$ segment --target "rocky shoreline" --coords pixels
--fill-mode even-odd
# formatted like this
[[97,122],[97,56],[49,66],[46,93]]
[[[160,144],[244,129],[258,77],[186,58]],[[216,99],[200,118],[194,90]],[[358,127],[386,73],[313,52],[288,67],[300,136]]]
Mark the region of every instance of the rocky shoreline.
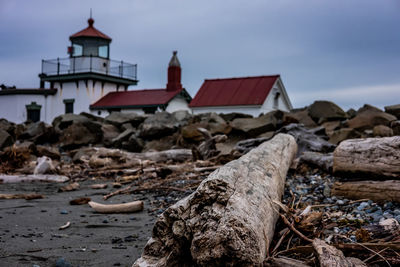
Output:
[[[55,119],[50,126],[42,122],[34,123],[16,124],[0,119],[0,176],[16,175],[49,174],[54,177],[65,176],[69,181],[65,183],[45,183],[41,182],[1,184],[2,206],[1,244],[0,257],[9,264],[52,266],[60,259],[75,266],[130,266],[140,254],[148,238],[156,217],[177,201],[194,192],[199,184],[214,170],[240,157],[279,133],[285,133],[294,136],[298,147],[297,157],[287,175],[282,203],[289,208],[283,215],[308,239],[321,239],[329,244],[388,243],[395,245],[400,243],[396,230],[400,221],[400,204],[388,197],[386,202],[366,198],[350,199],[336,194],[337,182],[355,181],[351,169],[339,174],[334,152],[339,144],[345,145],[345,140],[372,138],[383,141],[400,135],[400,105],[386,107],[384,111],[367,104],[357,111],[351,110],[345,112],[332,102],[317,101],[308,107],[287,113],[275,111],[253,118],[243,114],[209,114],[192,115],[186,112],[160,113],[149,115],[114,113],[103,119],[89,114],[66,114]],[[106,227],[109,234],[102,233],[99,243],[87,243],[84,254],[93,249],[99,244],[109,244],[84,262],[75,256],[82,252],[77,249],[84,235],[89,240],[102,231],[94,231],[82,222],[86,216],[98,218],[88,205],[71,206],[69,201],[79,197],[92,198],[98,202],[107,203],[121,203],[137,200],[144,201],[144,211],[129,215],[101,215],[102,220],[95,223]],[[274,264],[270,261],[279,256],[300,260],[302,264],[319,266],[314,252],[307,250],[299,253],[298,248],[309,244],[298,235],[281,218],[277,224],[269,253],[264,265]],[[38,216],[33,213],[50,215],[55,218],[42,225],[24,226],[31,240],[53,238],[49,233],[60,232],[59,227],[67,222],[66,216],[75,215],[70,219],[72,226],[65,230],[70,237],[61,237],[54,250],[45,251],[45,243],[36,243],[36,252],[22,244],[27,240],[26,234],[18,233],[19,229],[11,226],[26,216]],[[379,266],[385,260],[394,265],[400,263],[393,246],[382,251],[374,250],[380,257],[367,249],[356,253],[371,266]],[[366,174],[354,169],[358,180],[387,180],[388,176]],[[11,199],[34,193],[43,195],[44,199]],[[54,208],[48,213],[41,211],[48,201],[53,202]],[[106,188],[99,190],[88,186],[92,184],[107,184]],[[383,230],[381,223],[394,223],[394,228]],[[126,235],[125,230],[111,222],[116,219],[117,224],[127,222]],[[353,255],[355,250],[344,246],[344,254]],[[124,249],[113,248],[122,245],[130,253],[113,253]],[[399,175],[394,168],[392,179],[398,179]],[[72,245],[63,249],[63,243],[68,241]],[[6,247],[10,242],[16,245]],[[134,220],[138,216],[141,222]]]

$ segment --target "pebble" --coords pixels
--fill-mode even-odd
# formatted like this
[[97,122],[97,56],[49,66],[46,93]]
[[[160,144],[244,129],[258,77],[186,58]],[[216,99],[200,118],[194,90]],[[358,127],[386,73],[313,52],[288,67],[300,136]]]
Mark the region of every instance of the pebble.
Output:
[[356,208],[360,211],[361,211],[365,209],[368,209],[370,206],[368,202],[361,202],[359,206]]
[[105,219],[101,222],[104,223],[108,223],[110,222],[106,219]]
[[60,213],[61,214],[66,215],[64,214],[68,214],[68,211],[66,210],[61,210]]
[[59,267],[72,267],[72,265],[63,258],[59,258],[56,262],[56,265],[54,266]]

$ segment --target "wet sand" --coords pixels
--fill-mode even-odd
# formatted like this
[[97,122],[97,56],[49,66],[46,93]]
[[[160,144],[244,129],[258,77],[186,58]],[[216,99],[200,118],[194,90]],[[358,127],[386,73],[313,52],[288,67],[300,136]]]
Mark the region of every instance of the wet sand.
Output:
[[[144,246],[151,235],[151,230],[159,210],[154,205],[155,195],[150,193],[143,194],[117,195],[106,201],[102,200],[102,196],[114,190],[109,183],[109,188],[96,190],[87,187],[91,184],[108,182],[87,180],[80,183],[80,190],[67,192],[57,192],[59,188],[66,184],[41,182],[0,184],[0,193],[36,193],[45,195],[45,199],[28,200],[20,199],[0,200],[0,266],[31,266],[35,264],[41,267],[54,266],[56,262],[62,258],[73,266],[130,266],[140,255]],[[80,197],[89,197],[94,201],[102,203],[121,203],[140,199],[144,201],[144,211],[128,214],[98,214],[88,205],[70,205],[68,201]],[[64,225],[69,221],[71,226],[63,230],[59,230],[60,226]]]

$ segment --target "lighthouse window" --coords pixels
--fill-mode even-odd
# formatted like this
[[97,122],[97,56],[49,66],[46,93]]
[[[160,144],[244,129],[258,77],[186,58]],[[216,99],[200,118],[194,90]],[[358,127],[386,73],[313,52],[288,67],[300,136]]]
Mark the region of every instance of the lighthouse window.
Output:
[[66,115],[68,113],[72,113],[74,112],[73,107],[74,109],[74,99],[64,99],[63,101],[65,105],[65,111]]
[[73,44],[73,51],[72,55],[75,56],[82,56],[83,51],[83,47],[82,46],[77,44]]
[[104,46],[99,46],[98,49],[98,53],[99,57],[109,58],[108,57],[108,46],[106,45]]
[[31,102],[31,104],[27,105],[26,104],[27,114],[27,120],[30,121],[35,122],[40,121],[40,115],[41,105],[39,105],[35,102]]

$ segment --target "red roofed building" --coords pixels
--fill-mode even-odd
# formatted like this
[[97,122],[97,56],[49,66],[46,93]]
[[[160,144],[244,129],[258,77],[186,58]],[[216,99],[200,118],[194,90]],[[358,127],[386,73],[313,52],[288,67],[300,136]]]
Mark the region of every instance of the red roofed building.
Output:
[[282,81],[279,74],[278,75],[264,76],[218,79],[206,79],[196,95],[191,102],[189,106],[192,110],[194,114],[207,112],[226,113],[238,112],[255,116],[277,109],[284,111],[292,110],[292,106]]
[[161,111],[173,112],[179,110],[190,110],[188,106],[191,99],[190,95],[187,92],[182,86],[181,81],[181,68],[180,63],[177,57],[177,52],[174,51],[168,67],[168,80],[166,88],[158,89],[148,89],[127,91],[113,92],[112,91],[90,106],[91,111],[98,110],[107,110],[108,112],[117,111],[144,113],[153,113],[158,110]]

